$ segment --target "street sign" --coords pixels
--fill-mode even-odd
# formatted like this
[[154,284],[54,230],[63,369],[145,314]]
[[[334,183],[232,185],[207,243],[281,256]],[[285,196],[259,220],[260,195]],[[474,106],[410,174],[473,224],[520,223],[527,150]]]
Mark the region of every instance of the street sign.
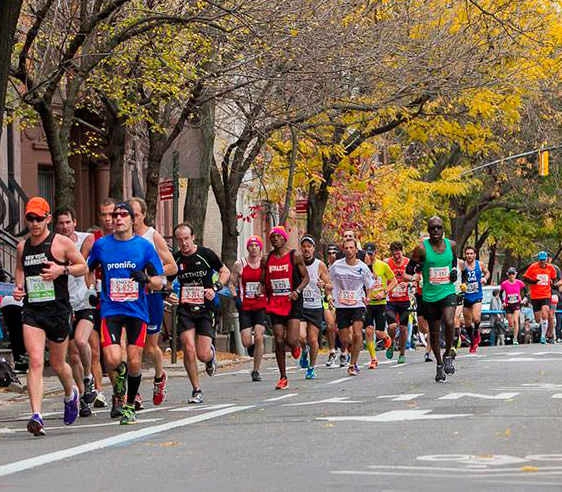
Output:
[[165,179],[160,182],[159,187],[159,195],[161,201],[169,200],[173,200],[174,188],[174,184],[172,179]]
[[306,214],[308,209],[308,199],[298,199],[300,200],[296,200],[295,209],[296,213],[299,214]]

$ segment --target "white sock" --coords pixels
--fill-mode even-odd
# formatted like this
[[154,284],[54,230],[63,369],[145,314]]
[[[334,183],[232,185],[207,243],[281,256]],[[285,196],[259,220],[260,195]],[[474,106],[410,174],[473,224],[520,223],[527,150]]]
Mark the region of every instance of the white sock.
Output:
[[546,320],[542,320],[541,323],[541,337],[546,337],[546,333],[548,328],[548,321]]

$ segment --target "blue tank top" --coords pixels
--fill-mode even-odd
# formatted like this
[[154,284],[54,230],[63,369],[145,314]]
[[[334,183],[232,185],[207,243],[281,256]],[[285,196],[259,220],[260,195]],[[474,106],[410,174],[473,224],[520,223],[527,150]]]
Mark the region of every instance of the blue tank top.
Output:
[[468,268],[465,268],[466,278],[466,286],[467,286],[464,298],[468,301],[472,303],[477,302],[482,300],[483,296],[482,283],[481,284],[482,275],[482,271],[480,267],[480,263],[477,259],[473,270],[469,270]]
[[88,259],[88,265],[91,272],[100,265],[102,273],[101,306],[101,317],[118,316],[126,316],[140,319],[148,323],[149,315],[146,289],[130,278],[131,272],[140,270],[145,271],[150,275],[163,275],[163,270],[161,261],[155,249],[147,240],[137,236],[125,241],[116,240],[112,235],[101,238],[95,242]]

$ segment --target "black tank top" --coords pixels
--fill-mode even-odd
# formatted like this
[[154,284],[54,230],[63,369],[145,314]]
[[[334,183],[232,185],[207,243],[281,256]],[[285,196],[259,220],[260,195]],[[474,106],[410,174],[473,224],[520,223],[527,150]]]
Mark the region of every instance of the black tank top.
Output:
[[23,269],[25,277],[25,284],[26,296],[24,299],[24,306],[43,308],[47,304],[54,303],[65,307],[69,307],[68,279],[68,275],[61,275],[53,281],[42,281],[40,275],[44,267],[44,263],[48,261],[52,261],[59,265],[67,265],[69,262],[60,262],[53,255],[51,250],[53,241],[56,234],[51,232],[44,241],[37,245],[32,245],[29,237],[25,242],[22,257]]

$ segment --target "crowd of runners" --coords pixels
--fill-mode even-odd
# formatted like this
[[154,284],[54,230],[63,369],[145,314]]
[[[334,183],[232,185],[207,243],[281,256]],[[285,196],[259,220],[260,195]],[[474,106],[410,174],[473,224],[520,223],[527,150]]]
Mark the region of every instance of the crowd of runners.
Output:
[[[391,243],[388,259],[377,258],[377,246],[369,241],[362,250],[353,231],[345,231],[341,244],[327,246],[325,262],[318,258],[315,239],[310,234],[300,237],[298,250],[288,247],[288,234],[282,225],[269,230],[270,251],[265,252],[263,238],[253,235],[246,242],[247,255],[229,269],[212,250],[197,244],[192,227],[187,222],[174,226],[174,237],[179,250],[172,254],[163,236],[146,224],[146,203],[137,197],[121,203],[108,198],[99,205],[100,228],[87,233],[77,231],[76,213],[68,207],[53,212],[44,198],[34,197],[26,204],[25,217],[30,235],[17,246],[14,298],[23,301],[22,317],[25,346],[29,356],[28,387],[32,414],[26,429],[35,436],[45,435],[42,409],[44,352],[48,346],[51,366],[64,386],[64,423],[71,424],[79,417],[91,416],[92,408],[110,405],[103,394],[102,377],[105,370],[112,382],[111,418],[119,418],[122,425],[136,423],[136,412],[144,407],[140,389],[143,352],[154,365],[152,404],[160,405],[166,399],[167,380],[159,338],[164,316],[164,302],[177,305],[177,331],[191,392],[187,401],[192,404],[204,403],[197,361],[203,362],[210,377],[216,372],[215,325],[215,303],[218,292],[228,288],[238,307],[241,339],[253,361],[251,381],[260,382],[266,324],[271,326],[279,375],[275,390],[287,389],[286,351],[299,361],[307,380],[315,380],[321,332],[329,345],[326,367],[345,367],[349,376],[360,375],[359,356],[364,345],[369,355],[368,370],[377,368],[377,343],[390,360],[398,350],[397,364],[405,363],[413,317],[425,345],[424,361],[436,363],[435,382],[442,382],[455,373],[455,354],[461,340],[459,319],[463,318],[472,353],[479,347],[483,289],[490,275],[472,247],[465,248],[462,259],[457,257],[455,242],[444,237],[443,221],[438,216],[428,219],[427,236],[407,255],[400,241]],[[543,250],[519,280],[512,267],[497,296],[517,339],[521,304],[527,287],[537,322],[541,325],[541,343],[553,338],[553,302],[562,277]]]

